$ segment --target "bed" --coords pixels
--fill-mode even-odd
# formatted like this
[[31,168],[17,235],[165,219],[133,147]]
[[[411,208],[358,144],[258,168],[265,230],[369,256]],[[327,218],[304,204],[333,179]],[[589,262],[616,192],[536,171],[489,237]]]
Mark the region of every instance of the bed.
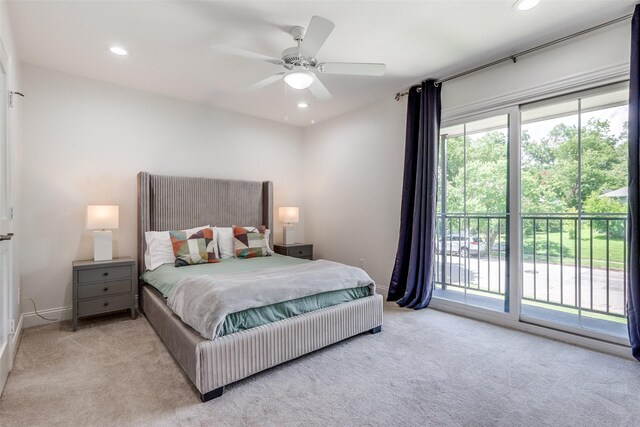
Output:
[[[145,276],[149,282],[160,281],[153,286],[141,279],[139,283],[139,310],[143,313],[198,391],[203,402],[221,396],[225,386],[261,371],[361,333],[381,331],[383,299],[381,295],[350,295],[346,292],[330,296],[335,300],[328,306],[282,319],[273,314],[277,320],[245,329],[229,326],[225,333],[212,340],[206,339],[185,323],[168,307],[161,282],[175,274],[168,266],[166,272],[158,271],[155,277]],[[272,183],[247,181],[165,176],[140,172],[138,176],[138,263],[140,277],[145,271],[145,232],[188,228],[203,224],[230,226],[234,224],[253,225],[264,225],[273,230]],[[263,262],[278,263],[294,263],[299,261],[277,256]],[[200,271],[191,266],[181,269],[200,275]],[[234,261],[222,263],[221,268],[234,265]],[[273,234],[269,237],[272,248]]]

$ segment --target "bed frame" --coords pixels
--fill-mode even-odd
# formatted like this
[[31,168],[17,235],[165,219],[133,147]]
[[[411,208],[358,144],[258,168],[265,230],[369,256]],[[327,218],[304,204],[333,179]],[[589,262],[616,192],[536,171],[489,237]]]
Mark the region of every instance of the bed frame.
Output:
[[[205,339],[179,319],[168,307],[163,296],[151,286],[140,280],[139,293],[139,307],[199,392],[203,402],[221,396],[225,386],[256,373],[358,334],[369,331],[375,333],[381,331],[383,299],[378,294],[290,318],[211,340]],[[189,228],[204,224],[221,226],[242,225],[266,225],[273,231],[273,187],[270,181],[261,182],[163,176],[140,172],[138,176],[138,259],[139,273],[144,272],[145,231],[152,231]],[[273,244],[273,232],[269,238]]]

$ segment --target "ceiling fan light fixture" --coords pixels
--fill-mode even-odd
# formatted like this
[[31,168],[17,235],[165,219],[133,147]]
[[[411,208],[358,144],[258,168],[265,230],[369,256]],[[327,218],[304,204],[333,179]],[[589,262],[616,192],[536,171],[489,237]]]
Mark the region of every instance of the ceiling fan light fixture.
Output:
[[309,87],[314,82],[314,77],[312,73],[308,71],[293,71],[284,75],[284,81],[291,87],[295,89],[305,89]]
[[533,8],[538,5],[539,1],[540,0],[518,0],[513,4],[512,8],[515,10],[525,11]]

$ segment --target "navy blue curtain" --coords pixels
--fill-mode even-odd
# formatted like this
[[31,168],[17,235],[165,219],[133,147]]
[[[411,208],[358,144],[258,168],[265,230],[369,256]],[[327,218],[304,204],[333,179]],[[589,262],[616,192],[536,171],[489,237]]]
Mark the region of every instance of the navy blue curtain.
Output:
[[640,361],[640,205],[640,97],[640,5],[636,5],[635,11],[632,19],[630,71],[630,92],[628,129],[629,157],[628,166],[629,170],[628,203],[628,225],[627,236],[629,247],[627,258],[628,271],[627,284],[627,310],[629,337],[633,356]]
[[427,307],[431,299],[433,290],[433,264],[435,260],[436,203],[437,191],[437,163],[441,110],[441,87],[432,80],[426,80],[419,86],[411,87],[408,96],[404,172],[399,242],[388,297],[388,301],[396,301],[401,306],[418,309]]

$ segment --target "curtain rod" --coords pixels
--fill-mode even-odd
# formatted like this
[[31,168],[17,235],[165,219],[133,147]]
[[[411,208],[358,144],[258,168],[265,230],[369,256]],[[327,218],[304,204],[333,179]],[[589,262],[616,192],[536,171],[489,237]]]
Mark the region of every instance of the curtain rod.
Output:
[[[468,75],[504,62],[511,61],[515,63],[518,57],[532,53],[563,42],[589,33],[600,29],[626,20],[632,18],[633,13],[631,13],[589,28],[540,45],[517,53],[471,69],[436,81],[435,84],[436,86],[442,83]],[[395,94],[395,100],[397,101],[402,97],[408,95],[410,88]],[[418,92],[421,90],[418,87]]]

